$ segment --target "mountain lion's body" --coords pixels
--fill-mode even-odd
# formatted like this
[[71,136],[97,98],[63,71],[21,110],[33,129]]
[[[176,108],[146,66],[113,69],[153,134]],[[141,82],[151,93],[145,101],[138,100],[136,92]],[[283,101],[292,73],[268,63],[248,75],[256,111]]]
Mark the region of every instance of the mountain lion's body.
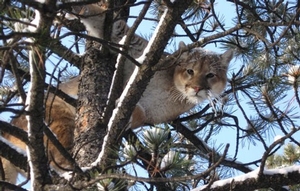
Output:
[[[175,119],[181,114],[187,111],[207,98],[209,92],[213,95],[217,96],[223,91],[226,84],[226,76],[228,65],[232,57],[232,51],[228,51],[221,55],[209,53],[199,48],[182,55],[177,63],[167,69],[156,72],[139,101],[132,115],[128,126],[132,128],[136,128],[146,124],[156,124],[170,121]],[[52,105],[48,98],[46,106],[46,121],[61,143],[68,149],[72,147],[75,124],[75,108],[64,102],[61,98],[56,97]],[[49,160],[52,161],[52,156],[56,162],[51,164],[56,170],[60,169],[54,164],[71,169],[64,159],[54,147],[45,140],[48,150]],[[142,53],[147,41],[136,35],[134,41],[129,51],[134,58],[138,58]],[[79,76],[69,82],[61,84],[60,89],[73,96],[77,94],[79,81]],[[12,166],[7,160],[3,159],[6,175],[6,179],[13,183],[15,182],[17,169]],[[14,124],[25,130],[27,129],[27,122],[24,115],[11,121]],[[120,36],[125,34],[129,27],[119,23],[119,25],[114,25],[114,30],[118,31],[115,36]],[[11,135],[5,134],[7,139],[20,148],[25,149],[26,145]],[[127,70],[132,72],[134,66],[129,65]],[[126,81],[130,72],[124,78]],[[50,98],[54,98],[51,93]],[[51,107],[51,113],[48,112]]]

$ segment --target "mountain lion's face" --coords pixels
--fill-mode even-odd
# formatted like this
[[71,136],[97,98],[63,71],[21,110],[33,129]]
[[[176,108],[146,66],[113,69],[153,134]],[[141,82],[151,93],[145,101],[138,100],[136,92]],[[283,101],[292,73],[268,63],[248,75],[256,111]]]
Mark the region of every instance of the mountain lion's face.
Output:
[[234,53],[230,50],[220,55],[214,53],[208,52],[200,48],[190,53],[186,53],[182,56],[183,58],[178,65],[175,70],[174,77],[174,84],[176,88],[181,94],[180,96],[176,95],[177,99],[187,99],[188,102],[195,104],[197,104],[208,98],[208,95],[213,96],[217,96],[221,94],[225,87],[227,79],[227,74],[228,65]]

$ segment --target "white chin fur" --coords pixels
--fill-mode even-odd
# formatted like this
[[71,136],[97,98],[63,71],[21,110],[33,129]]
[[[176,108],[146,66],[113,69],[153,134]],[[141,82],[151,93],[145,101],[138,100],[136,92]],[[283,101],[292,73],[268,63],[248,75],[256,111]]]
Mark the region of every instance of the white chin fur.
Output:
[[195,91],[188,92],[188,95],[186,95],[187,98],[190,103],[194,104],[198,104],[205,100],[206,98],[207,100],[207,95],[206,91],[203,90],[199,92],[198,91],[197,96],[195,92]]
[[186,90],[182,88],[176,88],[178,92],[181,92],[178,94],[174,94],[176,95],[172,97],[176,100],[181,100],[181,101],[185,100],[190,103],[196,105],[202,102],[206,99],[207,99],[207,91],[203,90],[197,93],[197,95],[196,96],[196,92],[192,89],[191,88]]
[[196,105],[201,103],[201,102],[205,100],[205,98],[197,96],[191,96],[187,97],[187,98],[190,103],[191,103]]

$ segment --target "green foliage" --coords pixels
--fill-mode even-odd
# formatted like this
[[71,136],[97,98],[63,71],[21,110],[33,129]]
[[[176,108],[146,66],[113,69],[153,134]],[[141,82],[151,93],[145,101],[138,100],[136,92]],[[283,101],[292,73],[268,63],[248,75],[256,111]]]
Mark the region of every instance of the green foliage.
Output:
[[[289,166],[295,165],[299,165],[300,157],[300,148],[294,144],[289,143],[285,145],[284,144],[283,154],[274,154],[268,157],[266,165],[267,168],[272,169],[278,169]],[[300,189],[300,185],[291,185],[287,186],[291,191],[296,191]]]
[[[137,143],[124,141],[124,146],[121,153],[120,153],[122,164],[126,164],[129,162],[131,165],[126,168],[129,168],[130,170],[132,164],[138,166],[144,170],[151,177],[155,177],[158,175],[165,177],[179,177],[187,175],[192,175],[193,173],[192,169],[194,164],[194,161],[188,157],[187,150],[182,148],[178,149],[177,142],[178,137],[173,135],[168,127],[163,128],[161,127],[151,127],[140,132],[140,144],[135,144]],[[169,185],[174,189],[177,188],[184,187],[184,184],[179,183]],[[140,152],[144,152],[143,157],[139,156]]]
[[286,166],[290,166],[295,164],[299,164],[300,158],[300,148],[293,144],[289,143],[285,145],[284,146],[283,154],[274,154],[269,157],[268,158],[267,163],[267,167],[271,169],[276,168],[281,168]]

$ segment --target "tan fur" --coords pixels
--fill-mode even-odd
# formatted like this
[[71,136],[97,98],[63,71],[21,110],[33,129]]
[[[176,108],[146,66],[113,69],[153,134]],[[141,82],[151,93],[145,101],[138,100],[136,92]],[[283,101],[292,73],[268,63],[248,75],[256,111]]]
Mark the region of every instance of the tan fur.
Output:
[[[49,94],[46,104],[45,121],[49,126],[52,131],[56,136],[62,145],[68,150],[72,148],[74,140],[75,120],[75,108],[70,105],[58,97],[53,95],[54,94]],[[51,167],[55,170],[60,173],[65,172],[62,168],[72,170],[72,168],[62,155],[60,153],[49,140],[45,136],[44,142]],[[5,176],[6,180],[12,183],[16,183],[16,178],[18,173],[25,175],[23,171],[20,170],[13,165],[7,160],[2,158],[3,168],[4,166]],[[77,95],[78,89],[78,76],[67,83],[62,83],[59,88],[66,93],[70,95]],[[27,121],[25,115],[21,115],[20,117],[15,118],[10,122],[14,125],[26,131],[27,131]],[[7,133],[2,136],[5,138],[16,146],[26,151],[26,144],[15,137]]]
[[83,24],[84,24],[89,35],[95,37],[99,38],[103,38],[103,29],[105,18],[105,13],[106,7],[101,3],[97,3],[93,4],[89,4],[84,6],[74,6],[72,7],[73,11],[75,14],[80,16],[80,19]]
[[131,116],[129,123],[131,128],[137,127],[141,126],[141,121],[143,121],[143,122],[147,120],[147,117],[145,115],[145,111],[143,107],[140,106],[142,105],[137,104]]
[[72,98],[77,98],[78,90],[79,81],[80,77],[78,76],[71,78],[68,82],[64,83],[60,83],[58,87],[61,90],[70,96],[74,97]]

